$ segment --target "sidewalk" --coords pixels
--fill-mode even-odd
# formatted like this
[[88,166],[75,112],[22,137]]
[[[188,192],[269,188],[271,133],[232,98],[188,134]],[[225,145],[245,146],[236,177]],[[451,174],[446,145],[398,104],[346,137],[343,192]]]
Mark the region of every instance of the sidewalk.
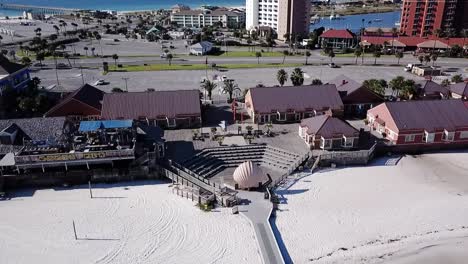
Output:
[[272,205],[268,199],[264,199],[264,194],[259,192],[255,192],[239,191],[238,197],[248,200],[245,205],[239,205],[239,212],[246,216],[251,221],[255,231],[255,233],[263,258],[264,264],[283,264],[284,261],[268,220],[272,209]]

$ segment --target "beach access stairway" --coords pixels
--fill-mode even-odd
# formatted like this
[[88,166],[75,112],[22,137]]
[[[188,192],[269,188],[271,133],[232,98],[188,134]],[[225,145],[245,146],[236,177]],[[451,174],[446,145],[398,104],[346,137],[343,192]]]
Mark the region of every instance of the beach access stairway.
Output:
[[236,167],[243,163],[243,162],[250,161],[260,166],[263,166],[275,171],[284,172],[290,171],[296,169],[299,160],[301,160],[301,156],[281,149],[272,147],[265,144],[259,144],[257,145],[227,147],[207,148],[198,153],[194,156],[182,163],[183,166],[204,178],[210,178],[222,171],[228,168]]

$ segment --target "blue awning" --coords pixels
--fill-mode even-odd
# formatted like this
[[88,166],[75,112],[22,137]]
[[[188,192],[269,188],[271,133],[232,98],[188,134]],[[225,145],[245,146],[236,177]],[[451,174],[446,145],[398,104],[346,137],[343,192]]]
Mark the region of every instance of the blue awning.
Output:
[[133,125],[133,120],[105,120],[101,121],[84,121],[80,122],[79,132],[85,132],[96,131],[100,129],[105,129],[126,128],[131,128]]

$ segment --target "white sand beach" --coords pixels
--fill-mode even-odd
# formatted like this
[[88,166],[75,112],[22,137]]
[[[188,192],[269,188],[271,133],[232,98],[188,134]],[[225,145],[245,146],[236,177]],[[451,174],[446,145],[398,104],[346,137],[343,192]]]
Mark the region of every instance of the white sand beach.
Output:
[[444,153],[403,157],[396,166],[385,166],[385,160],[377,160],[373,166],[341,168],[318,171],[312,175],[301,179],[289,189],[278,191],[284,202],[277,213],[276,223],[289,254],[294,263],[387,263],[391,264],[428,263],[466,263],[468,238],[468,153]]
[[[96,198],[90,199],[87,187],[61,190],[50,189],[37,191],[33,194],[26,192],[17,193],[15,198],[5,201],[0,201],[0,210],[2,217],[0,224],[0,247],[1,263],[123,263],[262,263],[253,229],[249,221],[243,215],[232,215],[228,209],[217,209],[210,213],[201,211],[190,201],[171,193],[171,189],[168,184],[157,182],[135,182],[95,187],[93,193]],[[75,240],[72,225],[74,219],[79,240]]]

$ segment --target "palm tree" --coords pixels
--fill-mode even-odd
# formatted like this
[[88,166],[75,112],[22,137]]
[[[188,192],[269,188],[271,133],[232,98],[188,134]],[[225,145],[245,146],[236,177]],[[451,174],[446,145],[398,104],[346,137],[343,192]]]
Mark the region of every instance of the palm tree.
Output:
[[289,55],[289,51],[287,50],[283,50],[283,59],[282,64],[286,63],[285,62],[286,55],[287,57]]
[[308,65],[308,59],[311,55],[311,52],[307,50],[305,53],[305,65]]
[[223,86],[223,92],[228,94],[229,96],[229,102],[233,101],[232,100],[232,97],[235,90],[239,90],[240,92],[240,89],[237,84],[233,81],[224,81]]
[[430,59],[431,57],[432,62],[432,66],[434,66],[437,59],[438,59],[438,55],[436,53],[432,53]]
[[324,83],[319,79],[313,79],[311,83],[311,85],[321,85]]
[[166,60],[168,60],[169,64],[170,67],[172,62],[173,57],[174,56],[170,53],[166,55]]
[[355,64],[357,64],[358,59],[362,54],[362,52],[360,48],[356,48],[354,52],[355,58],[356,56]]
[[392,48],[393,52],[395,52],[394,45],[395,37],[396,37],[398,33],[398,29],[395,27],[394,26],[391,30],[392,36]]
[[60,30],[60,28],[56,25],[53,26],[54,30],[55,29],[57,36],[59,34]]
[[95,55],[95,47],[91,47],[92,56],[94,57]]
[[463,77],[459,74],[452,76],[451,81],[454,83],[459,83],[463,82]]
[[389,82],[389,86],[392,90],[392,96],[396,91],[396,95],[398,98],[401,89],[405,80],[403,76],[397,76]]
[[101,43],[101,39],[102,39],[101,35],[97,34],[95,35],[96,41],[97,39],[100,46],[101,56],[102,57],[104,56],[102,47]]
[[45,54],[43,52],[39,52],[37,53],[36,54],[36,60],[39,61],[39,62],[42,68],[43,63],[42,65],[42,62],[45,58]]
[[402,51],[399,51],[395,53],[395,56],[398,60],[398,62],[396,63],[400,64],[400,59],[403,58],[404,55]]
[[284,69],[280,69],[279,71],[278,69],[277,75],[276,77],[280,85],[283,86],[287,80],[288,78],[288,74]]
[[428,64],[431,60],[431,56],[427,54],[428,55],[424,55],[424,58],[423,58],[426,65],[427,65],[427,62]]
[[116,54],[114,54],[112,55],[112,59],[113,59],[115,63],[115,67],[117,68],[117,61],[119,58],[120,57]]
[[67,60],[69,64],[71,68],[72,66],[70,60],[70,54],[66,53],[63,54],[65,55],[63,55],[66,60],[67,58]]
[[401,90],[402,90],[402,99],[408,100],[414,98],[415,94],[416,96],[417,89],[416,84],[414,80],[406,79],[408,80],[404,80]]
[[[442,32],[441,29],[435,29],[433,33],[433,34],[436,38],[437,39],[439,38]],[[436,40],[434,40],[433,52],[435,52],[436,46]]]
[[201,88],[205,90],[207,92],[209,100],[213,99],[212,98],[212,91],[217,88],[217,84],[209,80],[204,80],[206,81],[202,83]]
[[379,50],[375,50],[373,54],[374,59],[375,57],[374,64],[375,66],[376,64],[377,58],[380,58],[381,56],[381,51]]
[[86,53],[86,57],[88,57],[88,50],[89,48],[88,47],[84,47],[84,49]]
[[382,36],[384,32],[383,32],[382,28],[379,27],[377,30],[377,32],[376,32],[378,36]]
[[331,50],[328,54],[329,59],[330,57],[330,62],[333,63],[333,59],[335,56],[335,54],[333,50]]
[[418,61],[422,64],[424,60],[424,56],[423,55],[419,55],[418,57]]
[[291,74],[290,78],[293,85],[295,86],[299,86],[303,84],[304,82],[304,77],[303,72],[301,68],[295,68]]
[[261,56],[262,58],[262,53],[260,52],[256,52],[255,55],[257,59],[258,64],[259,64],[259,60]]

